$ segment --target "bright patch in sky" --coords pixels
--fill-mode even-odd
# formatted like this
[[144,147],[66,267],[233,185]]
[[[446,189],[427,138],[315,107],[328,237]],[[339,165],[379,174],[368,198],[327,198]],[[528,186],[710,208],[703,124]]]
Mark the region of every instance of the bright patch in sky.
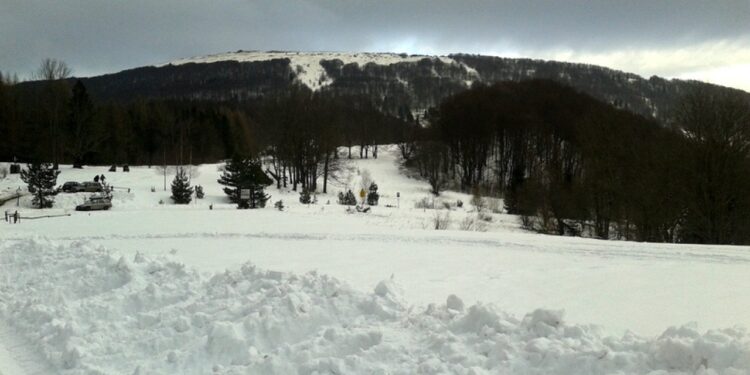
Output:
[[546,59],[593,64],[634,73],[647,77],[656,75],[668,78],[693,79],[741,89],[750,92],[750,39],[745,39],[734,41],[722,40],[675,48],[651,49],[639,49],[635,48],[609,51],[598,53],[592,53],[569,50],[560,50],[551,52],[537,51],[539,52],[527,51],[528,55]]
[[441,45],[435,40],[410,36],[399,38],[391,35],[386,41],[373,44],[368,48],[373,52],[390,52],[432,55],[443,55],[453,53],[470,53],[511,58],[528,58],[597,65],[640,75],[646,78],[655,75],[666,78],[698,80],[740,89],[750,92],[750,37],[736,40],[718,40],[668,48],[641,48],[635,47],[615,48],[597,52],[564,47],[549,49],[529,49],[507,40],[497,42],[489,49],[480,44]]
[[732,65],[685,73],[679,76],[680,79],[693,79],[715,83],[721,85],[739,88],[750,92],[750,63],[744,64]]

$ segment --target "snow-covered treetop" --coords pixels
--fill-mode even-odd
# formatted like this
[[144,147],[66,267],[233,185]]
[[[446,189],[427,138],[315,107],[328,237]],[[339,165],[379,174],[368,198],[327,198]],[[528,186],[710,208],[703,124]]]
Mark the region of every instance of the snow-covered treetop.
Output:
[[299,82],[314,90],[316,90],[333,82],[326,74],[320,63],[321,60],[340,60],[345,64],[355,63],[361,66],[371,63],[379,65],[389,65],[408,62],[414,63],[424,59],[438,60],[448,64],[460,64],[450,57],[440,56],[415,55],[390,53],[352,52],[304,52],[282,51],[244,51],[240,51],[185,58],[172,61],[158,66],[179,65],[190,63],[211,63],[225,61],[252,62],[279,59],[289,59],[292,69],[296,71]]

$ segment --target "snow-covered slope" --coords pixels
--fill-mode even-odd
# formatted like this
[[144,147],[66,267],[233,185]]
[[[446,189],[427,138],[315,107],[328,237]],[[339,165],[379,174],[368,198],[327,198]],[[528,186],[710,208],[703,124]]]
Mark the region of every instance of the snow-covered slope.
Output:
[[365,52],[359,53],[329,52],[288,52],[278,51],[274,52],[246,51],[239,51],[226,53],[180,59],[162,65],[179,65],[189,63],[210,63],[222,61],[231,61],[246,62],[263,61],[277,59],[289,59],[292,69],[296,72],[298,81],[314,90],[330,84],[332,80],[326,74],[320,63],[321,60],[340,60],[345,64],[357,64],[361,66],[368,64],[389,65],[400,63],[413,63],[425,59],[438,59],[447,64],[463,65],[471,73],[478,77],[476,71],[448,57],[437,56],[412,55],[389,53],[369,53]]

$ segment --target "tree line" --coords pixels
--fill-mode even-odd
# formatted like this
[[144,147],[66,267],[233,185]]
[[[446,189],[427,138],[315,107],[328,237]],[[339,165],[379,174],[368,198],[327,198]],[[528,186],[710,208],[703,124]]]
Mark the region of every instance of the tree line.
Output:
[[458,189],[503,197],[507,212],[520,215],[525,226],[540,232],[563,235],[587,235],[602,238],[644,241],[728,244],[750,243],[750,104],[745,97],[731,92],[695,91],[684,96],[668,125],[616,108],[560,84],[541,81],[509,82],[477,87],[449,98],[430,114],[431,126],[418,136],[405,140],[401,146],[408,164],[429,181],[435,194],[453,182]]
[[[377,145],[397,141],[404,120],[385,114],[365,97],[315,92],[300,86],[261,97],[216,101],[201,99],[148,99],[133,98],[128,101],[102,101],[90,95],[82,80],[69,79],[70,71],[60,60],[45,60],[35,78],[42,80],[33,85],[23,85],[8,77],[0,79],[0,135],[0,160],[37,161],[56,164],[91,165],[181,165],[211,163],[236,157],[263,159],[269,166],[266,172],[273,177],[278,186],[327,190],[327,182],[339,165],[337,146],[348,146],[348,158],[352,157],[352,147],[356,146],[360,157],[377,157]],[[323,187],[318,186],[318,177],[323,177]]]

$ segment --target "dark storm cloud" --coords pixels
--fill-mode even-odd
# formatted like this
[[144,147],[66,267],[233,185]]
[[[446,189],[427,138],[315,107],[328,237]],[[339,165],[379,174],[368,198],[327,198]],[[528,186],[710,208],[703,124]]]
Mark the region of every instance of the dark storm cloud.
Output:
[[708,64],[717,64],[716,59],[731,59],[732,51],[750,40],[750,0],[700,1],[696,0],[604,1],[531,1],[523,0],[501,1],[435,1],[291,0],[287,1],[215,0],[208,1],[180,0],[87,1],[79,0],[0,0],[0,70],[28,74],[43,57],[62,58],[80,75],[99,74],[183,57],[242,49],[259,49],[361,51],[385,51],[427,53],[467,52],[555,57],[562,51],[573,58],[581,58],[593,54],[604,55],[624,50],[676,50],[714,43],[725,43],[724,57],[714,57]]

